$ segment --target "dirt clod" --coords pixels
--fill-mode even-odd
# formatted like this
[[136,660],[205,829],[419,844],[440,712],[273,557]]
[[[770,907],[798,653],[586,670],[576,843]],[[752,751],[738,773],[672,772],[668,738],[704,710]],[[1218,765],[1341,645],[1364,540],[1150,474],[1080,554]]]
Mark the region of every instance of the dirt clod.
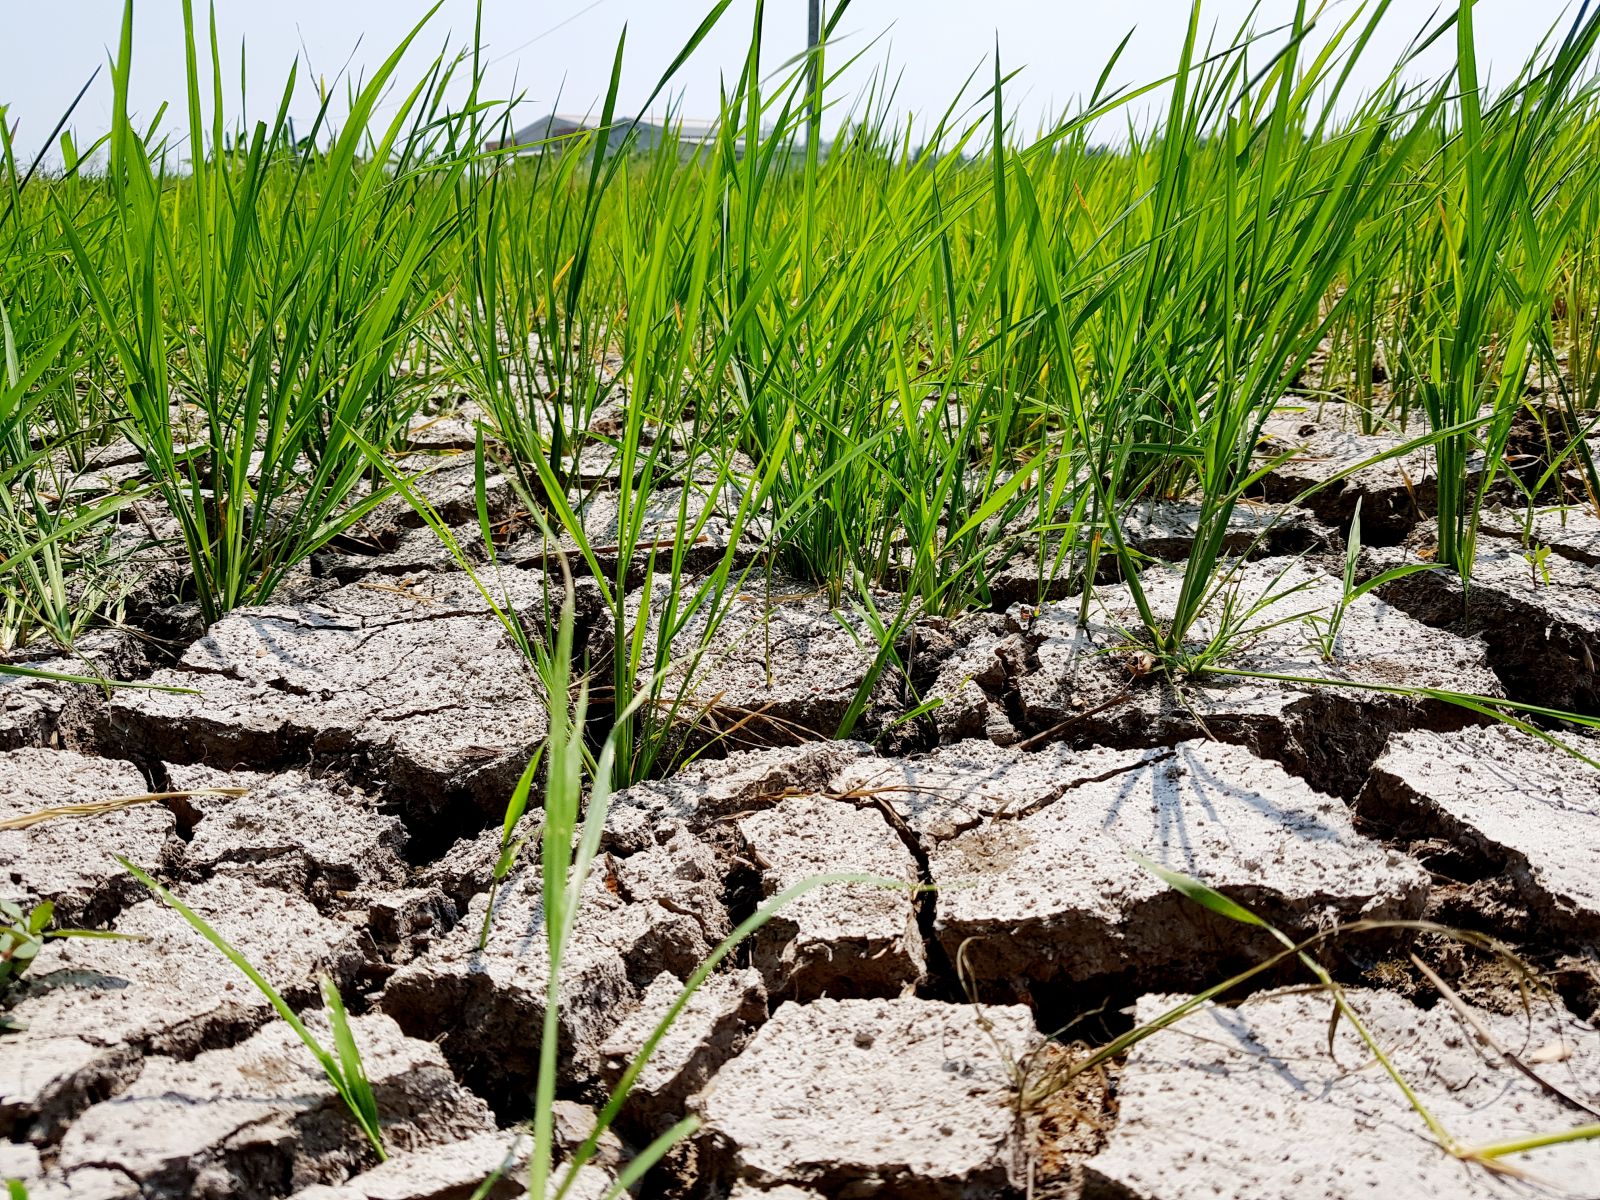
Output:
[[[77,1170],[109,1167],[138,1182],[143,1197],[266,1197],[315,1183],[338,1183],[377,1158],[307,1048],[287,1025],[278,1021],[238,1046],[205,1052],[189,1063],[163,1057],[150,1059],[122,1096],[92,1108],[75,1122],[62,1142],[57,1168],[69,1181]],[[494,1130],[487,1106],[459,1087],[435,1046],[402,1036],[391,1019],[374,1014],[352,1018],[352,1030],[374,1091],[387,1142],[396,1149],[413,1150]],[[331,1031],[318,1013],[307,1022],[326,1045]]]
[[[1239,1008],[1211,1007],[1136,1045],[1120,1078],[1120,1117],[1105,1151],[1086,1164],[1088,1200],[1178,1200],[1199,1195],[1228,1200],[1290,1195],[1300,1200],[1340,1200],[1357,1194],[1409,1200],[1437,1197],[1504,1197],[1508,1181],[1480,1165],[1459,1161],[1440,1149],[1392,1079],[1370,1064],[1372,1055],[1345,1021],[1335,1031],[1334,1055],[1328,1053],[1330,999],[1321,995],[1284,993],[1259,998]],[[1353,991],[1349,999],[1398,1069],[1450,1134],[1469,1147],[1574,1127],[1582,1116],[1489,1053],[1480,1054],[1470,1033],[1445,1003],[1425,1012],[1387,991]],[[1566,1060],[1536,1067],[1551,1082],[1591,1104],[1599,1100],[1600,1034],[1562,1012],[1541,1008],[1528,1018],[1477,1014],[1507,1049],[1527,1057],[1547,1045],[1562,1048]],[[1591,1141],[1552,1146],[1503,1160],[1536,1181],[1535,1196],[1588,1195],[1600,1171],[1600,1143]],[[1182,997],[1149,995],[1138,1004],[1137,1021],[1150,1021]]]
[[710,1166],[728,1181],[764,1189],[790,1185],[829,1195],[869,1194],[886,1199],[996,1195],[1016,1183],[1017,1126],[1007,1056],[1021,1056],[1036,1037],[1028,1010],[1018,1007],[984,1009],[903,997],[897,1000],[825,1000],[783,1004],[743,1052],[720,1071],[700,1100]]
[[[177,824],[172,812],[159,803],[144,803],[82,817],[58,816],[20,829],[0,830],[0,895],[29,907],[41,900],[54,901],[58,926],[99,926],[111,920],[124,904],[142,894],[142,887],[114,860],[118,853],[149,867],[160,866],[175,850]],[[13,820],[72,805],[93,805],[149,793],[142,775],[131,763],[89,757],[69,751],[21,749],[0,754],[0,817]]]
[[1588,939],[1600,936],[1600,775],[1559,750],[1504,727],[1467,729],[1448,734],[1417,731],[1393,737],[1358,802],[1359,813],[1374,826],[1403,836],[1440,838],[1461,856],[1509,880],[1519,900],[1546,933]]

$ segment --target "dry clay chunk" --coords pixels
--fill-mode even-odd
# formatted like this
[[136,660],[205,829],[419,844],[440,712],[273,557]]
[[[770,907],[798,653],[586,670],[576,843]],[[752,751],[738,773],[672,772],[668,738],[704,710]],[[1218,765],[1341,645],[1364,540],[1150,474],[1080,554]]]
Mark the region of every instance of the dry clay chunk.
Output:
[[[629,1091],[626,1113],[632,1119],[668,1126],[681,1115],[683,1105],[744,1042],[767,1015],[766,992],[759,973],[751,967],[711,974],[690,998],[657,1045]],[[608,1085],[615,1085],[680,997],[684,983],[665,972],[648,987],[637,1010],[614,1030],[603,1045],[603,1076]]]
[[367,761],[404,812],[425,818],[435,814],[451,792],[466,792],[487,806],[501,805],[546,729],[546,716],[520,653],[466,578],[443,575],[403,593],[356,584],[334,591],[315,603],[235,610],[217,622],[174,668],[156,672],[153,682],[199,689],[199,696],[145,691],[121,694],[112,702],[110,716],[117,737],[172,762],[206,762],[219,767],[261,766],[349,755]]
[[[1342,532],[1348,529],[1359,500],[1363,537],[1370,545],[1397,541],[1424,515],[1432,511],[1437,497],[1437,474],[1432,447],[1424,447],[1374,463],[1369,460],[1395,450],[1424,431],[1360,433],[1360,414],[1344,404],[1328,403],[1296,408],[1285,406],[1266,419],[1262,429],[1262,460],[1286,456],[1261,481],[1269,502],[1304,502],[1318,518]],[[1476,478],[1482,469],[1482,456],[1473,456],[1468,465],[1469,477]],[[1339,480],[1334,477],[1368,462]]]
[[70,1183],[57,1174],[45,1172],[38,1150],[34,1146],[0,1141],[0,1184],[18,1183],[25,1189],[28,1200],[140,1200],[138,1187],[134,1182],[118,1172],[101,1168],[86,1168],[77,1172]]
[[917,866],[910,852],[880,812],[826,796],[787,797],[772,808],[738,822],[747,857],[757,864],[768,899],[815,876],[831,873],[857,873],[904,884],[903,888],[853,882],[835,882],[811,889],[780,908],[755,935],[754,958],[772,991],[808,998],[820,995],[896,995],[919,982],[925,973],[925,958],[914,905]]
[[783,1004],[739,1056],[723,1067],[696,1103],[704,1117],[708,1160],[727,1182],[768,1188],[791,1184],[829,1195],[858,1194],[844,1188],[881,1188],[885,1194],[925,1197],[971,1197],[997,1195],[1016,1183],[1012,1081],[1007,1056],[1021,1057],[1038,1037],[1027,1008],[977,1008],[912,998],[892,1000],[824,1000]]
[[[0,750],[35,747],[80,749],[93,741],[94,718],[105,702],[105,691],[98,686],[67,683],[45,678],[0,674]],[[102,629],[88,632],[76,642],[75,653],[20,663],[15,657],[6,660],[28,669],[92,679],[126,680],[138,677],[149,667],[143,644],[134,635],[120,630]]]
[[516,1132],[487,1132],[462,1140],[396,1155],[338,1185],[316,1184],[295,1193],[293,1200],[467,1200],[473,1196],[488,1200],[508,1200],[525,1195],[529,1140]]
[[[225,1197],[269,1194],[286,1182],[291,1189],[317,1183],[338,1183],[377,1157],[308,1049],[285,1022],[277,1021],[237,1046],[205,1052],[189,1062],[153,1057],[121,1096],[90,1108],[67,1130],[56,1168],[70,1179],[78,1168],[110,1167],[137,1181],[145,1197]],[[459,1086],[436,1046],[403,1036],[389,1017],[373,1014],[352,1018],[351,1029],[373,1089],[386,1139],[392,1146],[416,1148],[459,1140],[495,1129],[491,1113],[483,1102]],[[317,1011],[305,1019],[323,1045],[332,1044],[326,1017]]]
[[[16,994],[9,1018],[26,1028],[0,1043],[0,1134],[53,1142],[65,1124],[92,1099],[116,1093],[132,1076],[145,1052],[183,1056],[252,1030],[272,1013],[266,999],[176,912],[151,898],[130,906],[115,923],[115,930],[142,940],[61,940],[48,942]],[[317,976],[325,972],[340,980],[351,979],[362,964],[359,934],[352,926],[323,917],[304,898],[256,886],[239,878],[223,876],[181,891],[186,902],[224,935],[293,1002],[312,998]]]
[[827,790],[838,773],[857,758],[870,753],[868,745],[854,741],[814,741],[796,746],[734,752],[721,759],[698,759],[665,779],[642,781],[614,795],[606,819],[604,845],[616,851],[630,854],[654,845],[661,831],[680,823],[696,834],[731,816],[766,809],[786,796]]
[[[407,835],[399,817],[379,813],[370,797],[332,777],[316,778],[301,770],[272,775],[242,771],[224,772],[201,766],[173,766],[168,771],[173,788],[197,790],[186,802],[195,821],[182,859],[185,873],[204,876],[219,870],[238,871],[265,885],[307,895],[323,908],[340,907],[341,894],[365,886],[403,885],[409,872],[402,855]],[[206,794],[205,790],[244,789],[244,795]]]
[[[873,666],[872,636],[862,620],[831,609],[826,598],[811,585],[777,578],[732,596],[716,628],[707,635],[708,617],[703,609],[688,621],[674,641],[681,659],[668,666],[662,686],[666,697],[683,699],[683,720],[695,719],[703,735],[727,730],[727,748],[771,747],[833,736]],[[657,576],[650,597],[650,629],[644,644],[653,648],[672,586],[669,577]],[[647,656],[640,669],[639,685],[648,685],[657,667]],[[887,617],[899,598],[880,593],[877,603]],[[629,613],[638,613],[644,606],[643,590],[628,598]],[[888,671],[879,681],[877,696],[888,695]],[[704,654],[683,654],[705,642]]]
[[[1337,1027],[1334,1058],[1328,1052],[1330,1000],[1322,995],[1280,993],[1233,1007],[1210,1007],[1134,1046],[1119,1085],[1120,1115],[1105,1150],[1087,1163],[1087,1200],[1263,1200],[1343,1200],[1357,1196],[1403,1200],[1592,1196],[1600,1171],[1600,1140],[1578,1141],[1505,1158],[1505,1166],[1527,1174],[1518,1181],[1451,1157],[1432,1140],[1415,1110],[1345,1021]],[[1348,998],[1419,1098],[1454,1137],[1471,1147],[1564,1130],[1583,1124],[1582,1116],[1476,1045],[1448,1003],[1423,1012],[1392,992],[1354,991]],[[1593,1028],[1541,1005],[1532,1019],[1475,1013],[1503,1045],[1526,1060],[1542,1049],[1540,1073],[1563,1090],[1591,1105],[1600,1102],[1600,1037]],[[1136,1021],[1146,1023],[1181,1001],[1183,996],[1145,996],[1137,1006]]]
[[1587,937],[1600,934],[1600,774],[1554,747],[1505,727],[1467,729],[1448,734],[1417,731],[1392,738],[1359,802],[1359,813],[1376,825],[1442,837],[1475,854],[1503,866],[1527,906],[1547,930]]
[[[1484,644],[1424,624],[1369,594],[1347,604],[1330,659],[1317,639],[1344,598],[1343,582],[1298,560],[1279,558],[1232,565],[1228,583],[1215,592],[1190,635],[1198,643],[1220,635],[1223,620],[1238,621],[1224,665],[1237,670],[1335,683],[1292,683],[1272,679],[1213,676],[1187,682],[1180,693],[1158,677],[1133,675],[1118,648],[1128,646],[1128,630],[1142,627],[1139,611],[1126,587],[1097,590],[1088,627],[1079,626],[1079,604],[1074,600],[1041,608],[1024,635],[1034,643],[1038,668],[1017,680],[1020,705],[1029,730],[1055,730],[1084,745],[1149,746],[1209,735],[1275,759],[1323,790],[1342,796],[1355,796],[1389,732],[1416,727],[1457,728],[1477,718],[1442,701],[1368,690],[1358,685],[1433,687],[1490,696],[1502,695],[1500,682],[1486,664]],[[1145,596],[1158,617],[1170,617],[1179,598],[1183,572],[1165,564],[1151,564],[1140,577]]]
[[[1055,768],[1066,789],[1028,815],[989,817],[978,827],[933,846],[929,863],[938,892],[937,936],[979,978],[1088,979],[1136,968],[1167,968],[1200,975],[1219,958],[1271,943],[1239,924],[1218,918],[1173,890],[1132,856],[1136,853],[1222,889],[1279,926],[1306,934],[1331,919],[1416,917],[1421,914],[1429,886],[1419,864],[1355,833],[1346,806],[1240,747],[1208,742],[1184,742],[1169,750],[1085,752],[1072,786],[1072,754],[1059,755]],[[983,786],[1011,791],[1020,806],[1029,799],[1030,757],[1017,756],[1018,788],[1005,789],[1003,773],[975,774],[969,787],[946,774],[943,785],[952,793],[981,795]]]
[[[111,919],[122,905],[143,891],[115,859],[118,854],[147,867],[159,867],[175,841],[176,823],[172,813],[160,804],[148,803],[81,818],[56,817],[21,829],[0,830],[0,895],[30,907],[42,899],[55,902],[55,925],[63,927],[98,925]],[[130,763],[84,756],[70,751],[20,749],[0,754],[0,818],[20,818],[65,805],[89,804],[142,795],[148,791],[141,773]]]
[[[1479,632],[1510,696],[1565,711],[1594,712],[1600,705],[1600,681],[1594,666],[1600,650],[1600,568],[1556,552],[1540,558],[1518,539],[1484,536],[1477,541],[1470,588],[1464,594],[1459,576],[1454,571],[1428,571],[1405,576],[1378,589],[1383,598],[1426,624]],[[1363,560],[1370,571],[1426,561],[1405,548],[1368,551]]]
[[[497,894],[486,949],[477,948],[489,895],[475,896],[463,920],[422,956],[400,968],[386,986],[382,1005],[410,1035],[436,1040],[473,1086],[492,1098],[524,1093],[537,1065],[538,1043],[530,1034],[544,1019],[549,961],[545,917],[537,871],[516,874]],[[631,859],[614,869],[599,863],[588,881],[562,964],[560,1020],[561,1076],[568,1081],[595,1076],[601,1066],[601,1042],[637,1006],[641,992],[663,971],[685,979],[709,954],[726,929],[726,915],[705,877],[697,881],[668,870],[626,869]],[[669,886],[674,895],[649,895],[652,883]]]

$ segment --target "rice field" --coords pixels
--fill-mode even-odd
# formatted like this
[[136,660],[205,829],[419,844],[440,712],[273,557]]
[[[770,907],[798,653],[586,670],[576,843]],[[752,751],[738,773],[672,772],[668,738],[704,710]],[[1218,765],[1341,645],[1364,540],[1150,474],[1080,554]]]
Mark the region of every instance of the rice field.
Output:
[[[761,5],[710,136],[649,139],[619,102],[625,38],[594,131],[517,146],[518,108],[482,90],[484,48],[470,42],[417,72],[407,51],[438,33],[424,20],[370,77],[339,81],[308,131],[283,103],[234,127],[220,115],[238,83],[206,15],[186,0],[184,98],[156,121],[128,111],[136,19],[125,7],[110,132],[88,144],[69,111],[42,145],[17,143],[0,107],[0,878],[0,1172],[15,1196],[1107,1197],[1590,1194],[1600,1173],[1600,474],[1600,14],[1570,12],[1508,82],[1482,85],[1471,2],[1441,10],[1377,87],[1355,90],[1387,3],[1217,33],[1197,4],[1170,75],[1122,88],[1114,57],[1091,92],[1044,129],[1019,128],[1004,50],[912,136],[883,85],[838,119],[849,53],[829,41],[794,63],[762,60]],[[640,110],[670,99],[677,71],[735,11],[718,0]],[[1416,59],[1451,45],[1453,71],[1419,79]]]

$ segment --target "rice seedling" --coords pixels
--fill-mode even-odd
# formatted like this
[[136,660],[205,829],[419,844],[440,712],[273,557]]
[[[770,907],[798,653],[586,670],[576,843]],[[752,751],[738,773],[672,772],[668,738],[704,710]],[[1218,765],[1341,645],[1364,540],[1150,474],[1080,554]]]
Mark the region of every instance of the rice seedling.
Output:
[[[1527,373],[1529,340],[1549,308],[1554,274],[1583,211],[1580,205],[1555,206],[1570,185],[1578,195],[1589,189],[1595,167],[1566,132],[1589,103],[1591,84],[1582,75],[1600,32],[1600,15],[1580,13],[1552,55],[1532,61],[1517,80],[1485,110],[1482,102],[1470,3],[1461,3],[1456,14],[1459,127],[1441,146],[1449,182],[1441,201],[1449,287],[1436,294],[1435,332],[1425,344],[1426,364],[1415,363],[1421,404],[1435,433],[1487,418],[1479,430],[1443,433],[1437,444],[1439,558],[1469,580],[1475,556],[1478,514],[1499,471]],[[1468,462],[1474,450],[1483,456],[1475,481]]]
[[[231,140],[222,122],[222,70],[211,20],[213,120],[204,121],[193,4],[184,5],[189,160],[186,175],[176,181],[176,148],[138,136],[127,112],[127,92],[133,52],[133,7],[126,7],[113,75],[116,96],[106,179],[113,220],[111,230],[91,243],[56,198],[59,217],[121,374],[120,414],[181,534],[193,576],[193,594],[207,623],[239,604],[267,599],[298,564],[377,506],[385,490],[360,491],[368,475],[362,439],[387,448],[418,399],[395,371],[431,304],[423,263],[453,222],[449,200],[474,148],[463,139],[474,126],[469,115],[434,116],[457,63],[440,60],[382,129],[368,129],[372,113],[421,23],[370,78],[352,91],[346,122],[325,150],[316,147],[330,118],[326,95],[306,143],[284,162],[293,72],[274,120]],[[190,437],[181,418],[186,405],[199,409],[199,426]]]
[[330,1052],[317,1038],[274,985],[200,915],[138,865],[119,857],[122,866],[233,964],[263,996],[318,1061],[333,1088],[380,1160],[387,1157],[377,1102],[350,1029],[348,1015],[336,983],[326,975],[319,980],[319,989],[333,1035],[334,1047]]
[[[109,625],[157,635],[182,622],[135,585],[128,548],[136,511],[180,550],[172,597],[208,628],[232,611],[315,596],[328,581],[403,595],[421,571],[461,571],[525,662],[550,724],[505,802],[476,947],[494,951],[496,905],[519,870],[538,870],[548,965],[532,1092],[532,1194],[571,1195],[656,1049],[702,983],[783,904],[839,875],[807,879],[734,924],[603,1100],[592,1133],[562,1156],[554,1133],[561,992],[612,795],[740,745],[762,714],[723,711],[710,681],[721,657],[770,661],[776,594],[796,593],[862,669],[810,735],[932,746],[926,647],[975,675],[1007,745],[1032,752],[1064,732],[1024,711],[1037,603],[1076,595],[1080,627],[1109,585],[1127,590],[1125,691],[1228,682],[1366,691],[1453,705],[1597,764],[1588,741],[1600,718],[1514,697],[1346,678],[1349,612],[1406,575],[1451,572],[1470,587],[1484,507],[1523,504],[1524,585],[1555,592],[1566,546],[1533,530],[1547,510],[1600,512],[1591,439],[1600,425],[1599,14],[1580,7],[1491,91],[1469,0],[1447,8],[1364,90],[1357,84],[1396,13],[1382,0],[1342,13],[1298,1],[1213,34],[1195,3],[1170,75],[1121,87],[1122,42],[1085,96],[1030,134],[1020,128],[1003,45],[925,123],[901,128],[892,73],[878,71],[847,111],[838,95],[869,52],[836,41],[848,3],[829,9],[817,46],[783,64],[764,58],[765,4],[708,0],[639,108],[625,113],[626,31],[586,129],[517,131],[522,97],[488,95],[481,27],[409,76],[432,10],[363,76],[319,88],[311,127],[290,122],[303,81],[291,70],[266,120],[231,123],[216,21],[184,0],[177,118],[131,111],[136,25],[128,0],[110,73],[112,121],[104,138],[52,129],[59,167],[20,151],[0,109],[0,675],[84,684],[98,675],[31,666]],[[1223,994],[1300,963],[1450,1154],[1480,1166],[1587,1130],[1467,1146],[1434,1118],[1313,952],[1377,922],[1356,923],[1283,950],[1078,1063],[1088,1070]],[[337,989],[320,982],[333,1040],[323,1046],[271,983],[149,874],[127,866],[247,975],[304,1041],[379,1156],[383,1124]],[[679,74],[736,10],[752,18],[705,129],[679,121]],[[1296,455],[1268,437],[1292,412],[1349,440],[1317,483],[1288,498],[1271,491]],[[386,769],[291,732],[262,769],[305,758],[377,791]],[[448,495],[417,470],[421,414],[454,403],[467,427],[448,438]],[[355,536],[411,552],[418,521],[438,539],[383,579],[328,561]],[[1304,674],[1244,669],[1240,652],[1288,624],[1314,655]],[[1294,515],[1315,531],[1266,571],[1273,583],[1247,600],[1239,580]],[[630,1189],[696,1127],[685,1114],[614,1175],[610,1195]],[[1213,914],[1259,927],[1255,915],[1190,879],[1151,869]],[[1155,549],[1139,530],[1144,513],[1183,511],[1181,551]],[[12,974],[49,930],[8,908]],[[962,665],[968,627],[1004,645],[987,667]],[[1402,475],[1406,500],[1380,514],[1373,474]],[[116,814],[144,796],[52,807],[54,815]],[[1370,570],[1364,551],[1404,543],[1404,565]],[[1152,564],[1169,554],[1174,586],[1159,605]],[[1431,49],[1454,54],[1447,77],[1422,73]],[[485,814],[450,810],[440,821],[471,833]],[[1337,583],[1309,601],[1308,562]]]
[[[27,908],[11,900],[0,899],[0,960],[0,1003],[4,1003],[8,992],[15,986],[34,961],[47,940],[67,938],[93,938],[131,940],[127,936],[104,931],[53,927],[54,905],[51,901],[41,901]],[[0,1032],[15,1028],[0,1012]]]

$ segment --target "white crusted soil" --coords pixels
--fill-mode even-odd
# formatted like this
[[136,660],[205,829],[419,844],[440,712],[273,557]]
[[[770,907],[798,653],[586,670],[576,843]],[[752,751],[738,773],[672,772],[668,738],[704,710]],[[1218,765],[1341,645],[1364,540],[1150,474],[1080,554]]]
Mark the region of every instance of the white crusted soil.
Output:
[[[40,900],[54,901],[58,926],[98,925],[111,919],[124,904],[143,892],[135,880],[115,861],[118,854],[150,868],[160,866],[176,847],[177,825],[173,814],[159,803],[146,803],[83,818],[57,817],[19,829],[0,830],[0,895],[29,907]],[[0,754],[0,819],[26,818],[47,809],[104,802],[148,793],[142,774],[131,763],[91,757],[64,750],[20,749]]]
[[[1218,961],[1273,944],[1185,899],[1135,859],[1136,854],[1206,882],[1294,934],[1305,935],[1336,919],[1417,917],[1423,910],[1429,883],[1419,864],[1356,833],[1345,805],[1237,746],[1195,741],[1164,749],[1089,755],[1075,781],[1063,770],[1064,792],[1041,808],[985,817],[979,826],[933,846],[929,862],[937,892],[937,936],[978,979],[1089,979],[1131,971],[1173,971],[1202,983]],[[1029,764],[1022,760],[1015,794],[1020,807],[1033,798],[1025,788]]]
[[1393,737],[1358,802],[1359,813],[1376,827],[1442,838],[1473,857],[1486,860],[1510,879],[1535,919],[1549,931],[1591,938],[1600,935],[1600,774],[1557,749],[1509,728],[1472,728],[1444,735],[1419,731]]
[[[154,682],[199,689],[199,696],[144,692],[118,694],[110,706],[110,722],[120,743],[174,762],[204,761],[220,767],[289,765],[355,758],[384,783],[402,811],[424,818],[437,813],[450,793],[467,793],[487,806],[500,806],[546,729],[546,717],[520,653],[465,576],[443,576],[404,590],[355,584],[332,592],[315,603],[236,610],[218,621],[175,667],[155,673]],[[515,580],[527,591],[532,580]]]
[[[1211,1007],[1139,1043],[1131,1052],[1119,1084],[1120,1116],[1105,1150],[1087,1164],[1089,1200],[1187,1200],[1198,1195],[1223,1200],[1345,1200],[1356,1195],[1406,1200],[1592,1196],[1600,1171],[1600,1141],[1575,1142],[1506,1158],[1507,1167],[1527,1173],[1523,1179],[1505,1178],[1446,1154],[1430,1137],[1421,1119],[1345,1021],[1338,1026],[1333,1057],[1328,1054],[1330,1000],[1324,995],[1282,993],[1237,1007]],[[1577,1127],[1586,1119],[1490,1054],[1483,1054],[1447,1003],[1424,1012],[1391,992],[1353,991],[1349,1000],[1422,1100],[1451,1134],[1469,1147]],[[1589,1104],[1600,1102],[1600,1034],[1542,1003],[1531,1018],[1476,1014],[1506,1047],[1526,1058],[1538,1050],[1568,1058],[1536,1068],[1553,1083]],[[1147,1022],[1182,999],[1177,996],[1147,996],[1138,1003],[1136,1021]]]
[[[266,999],[177,913],[151,898],[129,906],[115,922],[115,930],[142,940],[61,940],[47,943],[16,995],[9,1017],[25,1029],[4,1038],[0,1055],[0,1133],[49,1143],[89,1101],[117,1093],[137,1071],[141,1054],[158,1053],[182,1057],[248,1032],[272,1015]],[[221,876],[182,891],[183,898],[296,1003],[314,996],[316,976],[326,972],[342,982],[351,979],[362,964],[359,929],[320,915],[307,899],[231,877]]]
[[[312,1055],[286,1023],[276,1022],[238,1046],[204,1052],[189,1063],[162,1057],[151,1058],[123,1094],[82,1114],[63,1139],[56,1169],[68,1178],[81,1169],[110,1168],[136,1181],[147,1198],[270,1196],[317,1182],[334,1183],[377,1161],[374,1153]],[[487,1106],[460,1087],[434,1045],[403,1036],[390,1018],[374,1014],[352,1018],[351,1029],[373,1089],[386,1141],[397,1149],[415,1149],[494,1130]],[[332,1036],[321,1013],[307,1017],[307,1025],[327,1045]]]
[[912,998],[893,1000],[822,1000],[782,1005],[741,1054],[720,1071],[697,1105],[705,1118],[706,1154],[726,1180],[764,1188],[795,1184],[830,1196],[870,1187],[870,1194],[898,1197],[977,1197],[998,1195],[1017,1183],[1012,1077],[1005,1055],[1023,1055],[1036,1037],[1029,1012],[1021,1007],[976,1008]]
[[865,875],[904,885],[897,888],[870,883],[838,882],[818,887],[784,905],[754,936],[753,956],[774,995],[818,996],[897,995],[920,982],[925,974],[924,949],[916,921],[917,864],[910,851],[881,813],[846,799],[812,795],[785,798],[774,807],[738,821],[743,857],[756,864],[767,899],[818,874],[844,873]]

